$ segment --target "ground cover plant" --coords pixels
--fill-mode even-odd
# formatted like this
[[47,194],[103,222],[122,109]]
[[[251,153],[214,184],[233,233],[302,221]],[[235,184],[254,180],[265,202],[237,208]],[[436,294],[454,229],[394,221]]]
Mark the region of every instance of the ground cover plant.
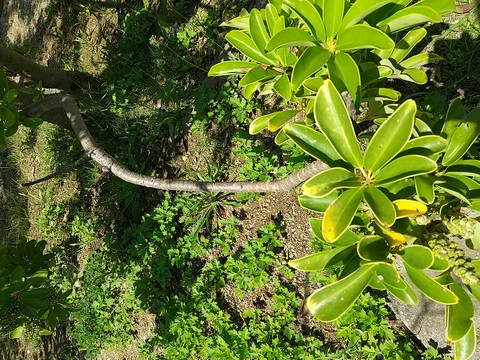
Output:
[[[292,239],[281,234],[287,230],[279,217],[263,224],[254,235],[242,240],[242,212],[234,209],[248,199],[253,202],[263,198],[250,195],[237,197],[215,194],[172,195],[149,192],[113,179],[105,181],[105,174],[86,162],[74,176],[69,195],[62,198],[52,190],[42,195],[41,236],[50,242],[56,254],[58,269],[50,278],[60,289],[73,290],[70,299],[78,308],[72,315],[71,335],[77,345],[76,356],[96,357],[100,352],[131,347],[151,358],[306,358],[385,357],[418,358],[420,349],[405,336],[388,328],[385,319],[388,313],[377,291],[386,290],[413,304],[416,296],[392,264],[402,261],[413,284],[436,301],[446,304],[448,314],[447,335],[454,345],[457,358],[468,358],[474,347],[471,313],[458,310],[470,307],[471,300],[448,273],[452,273],[466,283],[474,295],[478,292],[475,265],[446,235],[451,233],[476,243],[476,221],[455,212],[467,203],[475,208],[478,168],[475,149],[477,108],[467,111],[457,99],[443,109],[449,111],[429,116],[427,100],[419,112],[412,99],[399,104],[399,92],[388,87],[392,78],[423,85],[428,78],[418,66],[441,59],[428,53],[406,56],[426,34],[423,28],[408,28],[437,20],[453,8],[453,2],[382,2],[390,11],[385,12],[367,0],[330,8],[321,2],[296,1],[272,2],[263,10],[253,9],[232,21],[225,15],[225,25],[239,28],[226,35],[229,41],[247,56],[214,65],[211,75],[245,74],[240,80],[232,78],[216,92],[203,85],[193,90],[201,75],[188,72],[191,67],[205,70],[210,65],[190,47],[201,33],[218,27],[207,19],[215,18],[219,8],[188,19],[187,4],[146,4],[131,9],[122,19],[123,38],[104,47],[108,60],[102,76],[111,85],[80,98],[86,106],[86,114],[100,144],[137,172],[195,179],[206,182],[233,179],[256,181],[281,177],[319,159],[331,167],[304,183],[299,205],[324,214],[323,218],[310,220],[315,239],[314,254],[295,260],[284,250]],[[62,166],[80,158],[82,150],[71,135],[52,130],[43,154]],[[6,135],[16,131],[20,118],[12,103],[18,95],[2,77]],[[249,138],[244,129],[255,109],[263,106],[255,92],[265,95],[276,94],[284,101],[269,114],[257,116],[249,130],[261,139]],[[305,320],[299,295],[318,319],[334,322],[336,330]],[[350,27],[370,36],[372,41],[342,44]],[[299,291],[298,275],[287,264],[311,272],[308,291]],[[174,72],[165,60],[165,51],[179,59]],[[421,271],[429,267],[444,275],[433,280]],[[215,162],[241,168],[239,172],[220,171]],[[86,10],[106,15],[112,9],[86,6]],[[425,358],[441,358],[432,347],[422,353]],[[41,121],[30,115],[22,125],[38,125]],[[22,141],[43,136],[33,128]],[[174,17],[154,16],[152,9],[170,12]],[[42,91],[40,85],[25,93],[35,97]],[[278,132],[275,138],[259,133],[265,129]],[[197,137],[189,137],[184,128],[188,123]],[[359,134],[366,139],[362,151],[356,139]],[[187,164],[182,170],[175,168],[180,158]],[[336,297],[337,289],[346,290],[344,299]],[[205,166],[199,151],[214,165]],[[384,140],[391,133],[398,135],[393,142]],[[367,284],[376,291],[362,295]],[[52,180],[63,187],[66,180]],[[374,120],[378,128],[367,130]],[[233,126],[225,121],[235,116]],[[142,48],[148,55],[138,56]]]

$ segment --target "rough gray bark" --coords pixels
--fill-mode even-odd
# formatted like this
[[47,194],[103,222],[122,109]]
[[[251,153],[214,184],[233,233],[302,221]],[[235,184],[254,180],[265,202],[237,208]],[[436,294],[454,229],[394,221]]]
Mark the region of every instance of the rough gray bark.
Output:
[[57,108],[62,108],[65,112],[69,120],[71,126],[86,153],[86,155],[103,167],[109,170],[116,176],[129,183],[155,189],[181,191],[220,192],[230,192],[234,193],[251,192],[286,192],[291,190],[312,176],[329,168],[324,163],[317,161],[294,173],[281,180],[277,180],[264,182],[201,182],[197,181],[162,179],[144,175],[130,171],[121,164],[114,158],[98,146],[86,126],[75,101],[70,95],[54,95],[32,104],[23,109],[27,116],[37,116],[47,111]]

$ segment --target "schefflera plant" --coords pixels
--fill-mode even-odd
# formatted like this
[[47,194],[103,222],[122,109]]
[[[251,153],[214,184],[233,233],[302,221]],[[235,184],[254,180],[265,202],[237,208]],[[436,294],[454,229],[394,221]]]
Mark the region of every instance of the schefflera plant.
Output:
[[[224,24],[235,28],[226,35],[226,39],[248,59],[225,61],[215,65],[210,69],[209,76],[244,75],[238,84],[243,88],[244,96],[249,98],[258,90],[261,95],[276,93],[288,101],[300,105],[307,114],[311,114],[315,95],[324,80],[329,78],[340,92],[347,91],[353,100],[354,110],[358,111],[362,108],[368,110],[367,118],[386,111],[383,105],[398,101],[399,93],[383,86],[383,79],[396,78],[421,84],[427,82],[427,76],[419,66],[441,60],[436,54],[424,53],[406,58],[415,45],[425,36],[425,30],[415,26],[429,22],[441,21],[441,16],[455,9],[454,0],[424,0],[411,5],[411,1],[399,0],[383,0],[379,1],[363,0],[352,1],[340,0],[323,1],[313,0],[270,0],[265,9],[256,9]],[[277,111],[255,119],[250,128],[252,135],[266,128],[272,131],[278,131],[301,110]],[[280,130],[278,143],[286,138]],[[402,31],[412,29],[409,33],[402,37]]]
[[[343,99],[329,79],[319,89],[314,106],[315,121],[317,129],[298,123],[287,124],[284,128],[286,135],[308,154],[329,164],[331,168],[314,176],[304,183],[299,201],[303,207],[323,213],[323,219],[312,218],[310,222],[315,235],[329,245],[326,250],[289,262],[294,268],[306,271],[320,271],[335,265],[343,264],[344,268],[338,280],[312,293],[307,301],[307,307],[319,320],[328,322],[336,320],[348,310],[367,286],[380,290],[386,290],[406,304],[414,305],[418,303],[418,298],[414,290],[402,277],[398,269],[398,261],[402,264],[411,283],[428,298],[446,306],[446,336],[454,345],[456,359],[468,359],[473,353],[476,341],[475,328],[473,321],[473,304],[467,292],[454,279],[450,273],[451,264],[435,255],[425,242],[428,232],[420,228],[410,217],[427,213],[427,206],[423,203],[410,198],[401,198],[395,188],[405,188],[406,179],[410,184],[414,177],[435,174],[438,169],[437,161],[441,161],[443,152],[451,152],[461,144],[433,134],[422,135],[416,127],[416,106],[414,101],[408,100],[399,106],[378,128],[362,153]],[[360,235],[352,231],[351,224],[374,228],[366,235]],[[438,271],[438,276],[427,275],[423,270]],[[457,149],[455,157],[465,154]],[[477,284],[470,284],[475,291]]]

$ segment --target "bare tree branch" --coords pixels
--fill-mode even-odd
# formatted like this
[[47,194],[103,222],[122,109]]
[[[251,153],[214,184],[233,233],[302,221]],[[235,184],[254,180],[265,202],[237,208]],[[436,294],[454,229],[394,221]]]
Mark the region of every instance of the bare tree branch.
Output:
[[89,157],[103,167],[109,170],[118,177],[129,183],[155,189],[181,191],[220,192],[230,192],[234,193],[251,192],[286,192],[294,188],[312,176],[329,168],[325,164],[319,161],[313,163],[283,179],[264,182],[205,182],[182,180],[161,179],[136,173],[131,171],[126,168],[110,155],[98,146],[86,126],[75,101],[70,95],[57,95],[48,97],[40,101],[25,107],[23,111],[29,116],[35,116],[54,108],[63,108],[70,122],[71,126],[87,155]]

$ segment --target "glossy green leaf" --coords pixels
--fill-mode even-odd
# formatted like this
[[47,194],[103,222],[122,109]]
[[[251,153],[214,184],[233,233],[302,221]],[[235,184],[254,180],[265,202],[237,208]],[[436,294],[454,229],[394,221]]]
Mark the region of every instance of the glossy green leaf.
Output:
[[364,236],[357,244],[357,252],[360,257],[364,260],[371,262],[375,262],[384,261],[387,259],[389,252],[389,247],[387,243],[384,239],[379,236]]
[[297,110],[284,110],[286,111],[281,111],[268,114],[261,116],[253,120],[250,125],[249,130],[250,134],[255,134],[267,128],[271,131],[276,131],[284,124],[293,118],[298,112]]
[[343,18],[339,31],[340,32],[345,29],[350,28],[351,26],[356,24],[373,12],[378,9],[389,3],[396,2],[393,0],[356,0],[353,4],[348,10]]
[[416,191],[421,201],[425,202],[427,204],[432,204],[435,199],[434,184],[438,178],[427,174],[423,175],[415,176],[414,181],[415,179],[415,185]]
[[257,64],[251,62],[245,61],[223,61],[211,67],[209,71],[208,76],[227,76],[239,74],[244,74],[248,72],[253,67],[257,66]]
[[436,54],[432,53],[421,53],[416,55],[415,55],[401,62],[400,65],[401,66],[405,68],[417,68],[424,65],[437,62],[444,60],[444,58]]
[[10,102],[14,101],[17,98],[18,94],[18,90],[14,89],[9,89],[3,96],[3,101]]
[[384,166],[399,153],[408,141],[412,133],[416,111],[416,103],[412,100],[407,100],[402,105],[397,108],[395,112],[384,121],[370,141],[365,151],[364,158],[364,165],[365,169],[375,174],[380,169]]
[[395,208],[389,198],[380,190],[375,187],[370,186],[365,188],[364,194],[364,198],[366,202],[369,206],[373,213],[376,219],[383,225],[389,227],[395,222],[396,216]]
[[301,46],[306,46],[304,47],[313,46],[317,46],[316,40],[310,35],[305,31],[297,28],[287,28],[280,31],[274,35],[268,43],[266,47],[267,51],[272,51],[276,49],[284,47]]
[[322,41],[322,42],[326,40],[326,34],[325,29],[324,22],[320,14],[317,9],[310,1],[298,0],[285,0],[284,4],[291,8],[305,24],[308,28],[316,40]]
[[330,53],[326,50],[324,48],[315,46],[316,47],[308,47],[301,55],[298,60],[293,69],[291,81],[293,90],[297,90],[308,77],[317,72],[325,65],[330,57]]
[[400,79],[406,81],[411,82],[422,85],[428,82],[428,78],[426,74],[423,70],[417,69],[405,69],[399,74],[394,74],[390,76],[390,78],[395,79]]
[[375,269],[377,279],[382,282],[387,284],[392,287],[405,290],[407,288],[406,283],[402,280],[398,271],[393,264],[380,263],[376,265],[376,271]]
[[420,270],[427,269],[433,264],[434,260],[434,256],[431,250],[427,247],[419,245],[408,245],[403,247],[398,253],[404,262],[407,263],[414,268]]
[[332,243],[337,239],[345,232],[352,221],[359,205],[363,197],[363,188],[353,188],[345,191],[328,207],[324,215],[322,227],[322,232],[325,240]]
[[362,96],[362,101],[374,100],[376,101],[389,100],[398,101],[400,96],[399,97],[400,93],[392,89],[388,88],[369,88]]
[[276,71],[269,69],[265,69],[260,66],[256,66],[258,67],[251,68],[241,80],[240,79],[239,85],[241,86],[245,86],[259,81],[263,81],[274,78],[274,77],[279,75],[280,74]]
[[361,97],[360,86],[361,82],[359,69],[352,57],[348,53],[339,52],[335,56],[331,57],[327,64],[330,79],[338,90],[341,91],[346,90],[351,96],[354,101],[356,109],[360,107],[360,101]]
[[265,50],[265,47],[270,38],[270,37],[266,29],[265,24],[259,10],[255,8],[253,8],[250,13],[249,20],[249,31],[253,40],[257,47],[261,52]]
[[400,281],[404,286],[405,284],[405,288],[397,287],[395,287],[388,283],[384,282],[385,288],[394,296],[403,302],[408,305],[417,305],[418,303],[418,297],[414,290],[402,279],[400,279]]
[[298,270],[307,271],[320,271],[330,267],[339,263],[346,262],[352,255],[354,251],[354,247],[337,247],[332,249],[326,250],[302,257],[302,258],[289,261],[288,265]]
[[327,79],[318,91],[315,102],[314,112],[316,123],[340,156],[346,161],[356,167],[360,167],[363,161],[359,146],[348,111],[342,98],[331,81]]
[[275,25],[278,20],[279,16],[277,9],[273,4],[270,3],[266,5],[265,10],[265,17],[267,24],[268,29],[271,36],[275,35]]
[[469,191],[468,186],[461,181],[453,177],[453,173],[452,176],[442,176],[442,182],[435,185],[442,190],[449,194],[454,196],[468,204],[470,204],[470,200],[468,194]]
[[273,89],[284,99],[288,101],[291,99],[292,95],[292,89],[291,89],[289,77],[285,74],[283,74],[276,80]]
[[285,18],[282,14],[278,19],[275,25],[274,31],[275,35],[279,32],[285,29]]
[[457,342],[467,335],[473,323],[474,313],[474,307],[469,295],[460,285],[453,281],[449,286],[449,289],[459,298],[459,302],[456,304],[446,306],[446,337],[448,341]]
[[436,256],[434,256],[434,261],[432,265],[430,266],[429,270],[434,271],[444,272],[445,271],[450,267],[449,263],[447,259],[441,259]]
[[[303,86],[307,89],[312,91],[316,93],[323,84],[324,80],[323,78],[319,77],[311,77],[309,78],[308,78],[304,81]],[[314,101],[313,103],[312,101],[312,107],[313,105]]]
[[31,128],[36,127],[42,124],[43,122],[44,121],[40,118],[34,118],[30,117],[22,120],[22,125]]
[[332,193],[326,197],[320,198],[315,198],[304,195],[300,195],[298,198],[299,203],[301,207],[310,210],[321,213],[325,212],[329,205],[338,197],[338,193]]
[[338,34],[335,50],[346,51],[352,51],[362,49],[375,49],[390,50],[394,48],[395,44],[391,38],[383,32],[375,28],[365,24],[358,24],[347,28]]
[[409,54],[416,44],[417,44],[425,37],[427,33],[426,29],[422,27],[418,27],[411,30],[396,44],[390,56],[390,58],[394,59],[398,64]]
[[473,323],[468,332],[466,336],[465,336],[460,340],[454,343],[454,360],[466,360],[471,359],[475,352],[476,346],[476,328]]
[[475,141],[480,134],[480,107],[476,107],[466,115],[453,134],[442,160],[442,165],[447,166],[451,165],[462,158]]
[[372,84],[381,79],[390,76],[393,72],[393,70],[386,66],[381,65],[379,66],[375,66],[361,72],[361,80],[362,88]]
[[425,136],[417,137],[407,142],[400,154],[400,156],[411,154],[416,154],[421,155],[428,156],[439,153],[445,150],[448,144],[446,140],[440,136],[436,135],[427,135]]
[[480,160],[460,160],[451,165],[446,169],[446,173],[449,174],[457,174],[467,176],[479,176],[480,174]]
[[329,194],[333,191],[340,188],[346,188],[359,187],[361,186],[360,179],[352,172],[346,169],[337,167],[328,169],[312,177],[303,184],[302,190],[305,195],[312,197],[323,197]]
[[436,170],[437,166],[436,162],[426,157],[418,155],[407,155],[395,159],[382,168],[375,177],[375,185],[381,185],[411,177],[432,172]]
[[422,6],[417,6],[413,7],[411,6],[398,11],[388,18],[381,21],[376,25],[383,30],[390,33],[394,33],[411,27],[423,24],[427,22],[438,22],[442,20],[440,14],[431,8]]
[[18,339],[22,336],[24,329],[24,327],[23,326],[19,326],[10,332],[9,337],[12,339]]
[[410,266],[408,263],[404,262],[405,269],[410,279],[415,286],[428,298],[434,301],[439,303],[448,305],[452,304],[456,304],[459,300],[457,296],[445,286],[442,285],[432,278],[421,271]]
[[285,133],[282,127],[277,133],[274,140],[275,144],[280,145],[284,143],[289,140],[288,136]]
[[323,11],[322,17],[323,17],[327,39],[333,39],[337,33],[339,29],[343,19],[344,11],[345,1],[341,0],[339,1],[325,1],[322,9]]
[[248,29],[249,25],[249,13],[245,10],[244,12],[242,9],[241,15],[237,17],[227,21],[221,23],[220,26],[228,27],[245,30]]
[[[339,237],[332,245],[336,247],[347,247],[356,244],[361,238],[351,230],[347,229],[342,236]],[[323,220],[315,218],[310,218],[310,224],[312,231],[315,236],[321,240],[326,241],[323,237],[322,230],[322,226]]]
[[455,11],[455,1],[453,0],[422,0],[412,6],[424,6],[429,7],[433,9],[439,13],[441,16],[446,15]]
[[450,141],[453,135],[457,129],[460,124],[461,124],[467,113],[465,107],[461,102],[460,98],[455,98],[451,103],[447,112],[444,123],[441,133],[441,136]]
[[270,56],[265,55],[263,52],[258,49],[255,43],[250,36],[243,32],[238,30],[231,30],[225,37],[228,42],[246,56],[251,59],[255,61],[263,64],[274,65],[276,64],[275,60]]
[[367,286],[374,274],[374,265],[366,266],[362,266],[355,271],[344,278],[338,281],[328,285],[314,292],[307,300],[307,306],[314,316],[321,321],[328,322],[334,321],[350,309],[356,300]]
[[315,158],[324,162],[328,165],[334,167],[339,165],[341,161],[340,157],[325,136],[325,135],[305,125],[297,123],[286,124],[284,128],[285,132],[290,139],[305,152]]
[[247,100],[251,98],[256,91],[260,88],[262,84],[260,81],[256,81],[256,82],[251,83],[244,86],[242,92],[243,95]]

